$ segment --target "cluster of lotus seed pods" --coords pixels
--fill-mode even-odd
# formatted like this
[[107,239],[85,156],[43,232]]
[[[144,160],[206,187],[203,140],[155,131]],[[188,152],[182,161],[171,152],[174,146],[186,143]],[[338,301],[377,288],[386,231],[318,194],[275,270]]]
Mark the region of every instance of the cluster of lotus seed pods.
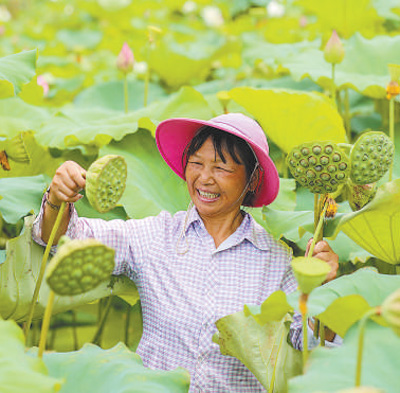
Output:
[[125,160],[122,156],[114,155],[107,155],[92,163],[86,174],[86,195],[91,205],[98,211],[103,213],[108,211],[114,207],[122,195],[125,189],[127,174],[127,166]]
[[384,132],[371,131],[365,133],[360,136],[352,148],[350,157],[351,165],[351,171],[350,176],[353,183],[360,185],[373,183],[381,179],[389,168],[393,160],[394,150],[394,144]]
[[349,160],[347,156],[335,143],[326,141],[313,141],[315,142],[301,144],[293,149],[289,154],[287,158],[287,162],[290,170],[295,179],[302,185],[306,187],[313,193],[331,193],[336,191],[340,185],[347,181],[350,171]]
[[49,264],[46,271],[46,280],[51,289],[58,295],[69,296],[77,295],[93,289],[110,277],[115,265],[114,259],[115,251],[96,240],[91,238],[82,240],[69,240],[60,245],[57,252],[52,259]]

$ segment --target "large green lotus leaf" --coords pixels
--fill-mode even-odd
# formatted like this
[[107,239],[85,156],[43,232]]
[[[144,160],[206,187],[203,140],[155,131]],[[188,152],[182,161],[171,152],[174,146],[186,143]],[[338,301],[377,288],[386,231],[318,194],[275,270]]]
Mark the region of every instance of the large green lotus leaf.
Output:
[[[308,393],[317,392],[336,393],[340,390],[354,388],[355,384],[356,364],[359,332],[358,326],[354,326],[349,331],[345,338],[342,346],[333,349],[318,347],[311,353],[308,366],[305,375],[295,377],[289,381],[289,393]],[[400,384],[399,365],[400,338],[393,333],[391,329],[379,325],[369,320],[366,328],[364,340],[364,349],[362,363],[361,385],[379,388],[386,393],[398,393]]]
[[185,183],[176,175],[171,170],[164,161],[158,152],[154,138],[151,135],[147,130],[141,130],[134,134],[129,135],[120,142],[111,144],[101,149],[100,155],[113,154],[118,154],[123,156],[126,160],[128,167],[128,175],[125,191],[119,203],[123,205],[128,215],[132,218],[142,218],[153,215],[157,215],[161,210],[166,210],[172,213],[186,209],[189,202],[189,199]]
[[[400,21],[400,6],[398,0],[372,0],[372,2],[379,16],[380,16],[388,20],[397,22]],[[396,12],[397,9],[397,14]]]
[[335,233],[341,230],[356,243],[375,256],[384,261],[395,265],[400,263],[400,211],[399,207],[400,197],[400,178],[391,182],[386,183],[379,187],[376,195],[373,200],[362,209],[358,211],[344,215],[337,223]]
[[0,178],[12,178],[20,176],[35,176],[41,174],[46,174],[49,176],[53,176],[55,171],[62,162],[60,158],[55,158],[49,153],[49,149],[38,144],[32,132],[24,132],[23,135],[24,144],[28,155],[30,159],[30,163],[24,162],[16,162],[9,158],[10,170],[5,172],[1,167],[0,170]]
[[189,390],[190,376],[186,369],[180,368],[170,371],[154,370],[144,367],[140,356],[128,349],[122,342],[110,349],[104,350],[94,344],[85,344],[81,350],[73,352],[61,353],[47,353],[43,355],[43,360],[48,368],[51,376],[59,378],[65,378],[66,381],[59,393],[93,392],[102,393],[140,393],[144,392],[171,393],[185,393]]
[[48,111],[43,108],[27,104],[18,97],[13,97],[1,100],[0,111],[0,116],[1,122],[0,135],[11,138],[24,131],[34,131],[38,130],[41,124],[50,116]]
[[286,153],[290,152],[293,147],[305,142],[317,140],[322,141],[329,140],[337,143],[346,141],[345,131],[342,119],[336,109],[334,109],[326,97],[318,93],[311,93],[280,89],[272,89],[268,90],[240,87],[232,89],[229,93],[233,100],[245,108],[262,126],[269,138]]
[[14,224],[22,217],[34,212],[38,213],[40,208],[41,201],[43,193],[46,188],[48,183],[43,175],[37,175],[39,176],[28,177],[6,178],[0,179],[0,195],[2,198],[0,201],[0,212],[4,220],[9,223]]
[[[386,87],[390,79],[388,68],[388,63],[400,64],[400,36],[378,36],[369,40],[358,34],[356,34],[348,40],[343,42],[345,51],[345,56],[343,62],[335,66],[335,84],[340,89],[351,88],[362,94],[375,98],[386,98]],[[295,80],[300,80],[307,77],[311,79],[326,89],[331,88],[331,65],[324,60],[323,55],[323,51],[315,49],[311,49],[301,53],[297,56],[283,62],[283,67],[288,69]]]
[[81,108],[77,106],[67,106],[47,121],[36,135],[38,140],[41,144],[62,149],[83,146],[88,153],[93,153],[93,148],[99,148],[109,143],[113,139],[118,141],[128,134],[136,132],[140,128],[146,128],[154,133],[158,121],[174,117],[193,117],[203,119],[208,119],[212,117],[212,111],[202,95],[192,88],[184,87],[180,91],[161,101],[127,114],[122,114],[118,111],[107,110],[103,108]]
[[[17,321],[22,321],[26,320],[39,271],[44,249],[33,241],[31,237],[31,233],[34,216],[29,216],[25,218],[25,225],[23,233],[19,236],[8,241],[6,246],[7,254],[7,258],[5,262],[0,265],[0,316],[5,319],[13,319]],[[112,294],[122,297],[126,295],[130,296],[131,303],[135,303],[139,298],[136,288],[132,281],[125,277],[122,277],[115,282],[113,289],[109,287],[107,282],[100,284],[97,288],[82,295],[74,296],[56,296],[54,306],[54,313],[65,311]],[[38,302],[35,309],[34,319],[42,318],[46,305],[50,290],[45,280],[42,284],[39,294]]]
[[[381,305],[386,297],[400,287],[400,276],[394,275],[379,274],[369,267],[364,269],[360,269],[354,273],[340,277],[312,291],[309,297],[308,302],[309,315],[316,316],[322,320],[329,327],[343,337],[351,326],[362,317],[362,316],[369,308]],[[288,300],[292,307],[298,309],[298,300],[299,292],[288,295]]]
[[86,29],[72,30],[64,29],[58,31],[56,35],[57,39],[63,43],[66,47],[73,50],[82,49],[94,49],[100,42],[102,38],[103,34],[100,30],[92,30]]
[[286,391],[286,387],[287,379],[301,372],[301,353],[293,349],[287,342],[286,338],[288,334],[290,324],[290,320],[270,321],[264,324],[260,324],[251,313],[247,310],[223,317],[216,322],[218,332],[213,336],[213,341],[219,345],[222,354],[235,357],[243,363],[255,376],[265,389],[269,390],[273,373],[274,367],[276,363],[276,374],[275,387],[276,391]]
[[261,60],[266,64],[276,70],[285,60],[297,57],[302,51],[312,49],[310,48],[319,49],[320,47],[320,40],[315,40],[311,42],[305,41],[294,43],[275,44],[260,40],[257,34],[253,32],[243,34],[243,38],[244,48],[242,53],[243,59],[245,62],[252,66],[258,61]]
[[161,79],[169,86],[176,89],[186,84],[197,83],[204,81],[210,71],[213,62],[217,57],[231,49],[222,36],[210,31],[203,33],[196,32],[192,36],[193,40],[189,41],[186,36],[184,40],[179,41],[170,35],[164,36],[162,40],[156,44],[154,48],[149,51],[149,66],[151,70],[158,74]]
[[322,8],[321,3],[317,0],[297,0],[296,3],[318,18],[319,25],[326,31],[330,33],[333,29],[338,31],[339,35],[348,38],[356,32],[361,32],[362,34],[372,36],[376,34],[376,28],[382,20],[378,15],[370,0],[325,0]]
[[59,391],[63,382],[61,378],[49,376],[45,364],[40,358],[28,356],[25,352],[25,341],[22,331],[14,321],[4,321],[0,319],[0,384],[2,393],[24,393],[28,392],[43,393],[51,393]]
[[[124,111],[124,84],[122,80],[120,81],[106,82],[92,86],[83,91],[75,97],[74,102],[80,107],[91,108],[96,107],[120,111]],[[144,93],[144,82],[139,80],[128,81],[128,100],[129,110],[135,110],[141,108],[143,105]],[[166,94],[163,88],[157,84],[151,83],[149,84],[148,99],[148,103],[164,98]]]
[[21,90],[22,86],[30,81],[34,76],[36,72],[36,60],[37,50],[29,50],[31,51],[26,51],[0,58],[0,99],[17,95]]
[[[255,217],[258,223],[264,227],[269,234],[273,235],[277,239],[283,237],[296,243],[300,248],[305,249],[307,241],[311,238],[314,230],[314,213],[311,211],[285,211],[274,209],[270,206],[266,206],[261,209],[254,209],[252,213]],[[336,227],[332,221],[339,222],[339,218],[334,220],[329,219],[324,227],[324,234],[333,250],[338,254],[340,263],[350,260],[353,262],[361,261],[365,262],[372,255],[344,234],[340,232],[333,240],[331,237]]]

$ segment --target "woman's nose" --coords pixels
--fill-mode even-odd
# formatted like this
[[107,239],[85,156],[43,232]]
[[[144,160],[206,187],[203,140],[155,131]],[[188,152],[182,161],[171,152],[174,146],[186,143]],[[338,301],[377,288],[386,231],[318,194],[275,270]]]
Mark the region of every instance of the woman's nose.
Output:
[[203,182],[204,183],[210,183],[214,182],[214,179],[213,174],[211,168],[209,168],[206,166],[204,166],[201,170],[199,176],[199,180]]

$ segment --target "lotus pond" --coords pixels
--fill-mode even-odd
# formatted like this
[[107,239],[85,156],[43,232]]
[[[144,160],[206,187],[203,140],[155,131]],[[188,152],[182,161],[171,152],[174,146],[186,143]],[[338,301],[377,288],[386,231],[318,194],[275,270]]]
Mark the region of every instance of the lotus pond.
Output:
[[[88,392],[188,392],[190,380],[187,370],[156,371],[145,368],[135,351],[142,332],[140,300],[135,287],[127,278],[110,276],[112,251],[99,244],[74,245],[66,240],[46,269],[48,251],[31,240],[32,225],[55,170],[66,160],[74,160],[86,169],[104,155],[119,160],[105,182],[116,179],[120,199],[114,209],[97,196],[98,179],[93,180],[87,196],[75,203],[80,216],[108,219],[141,218],[167,211],[186,210],[189,199],[184,182],[172,174],[156,149],[154,134],[158,122],[173,117],[208,119],[223,113],[240,112],[256,119],[267,133],[271,155],[282,179],[279,196],[271,206],[248,210],[267,231],[293,248],[299,291],[289,296],[276,291],[259,306],[245,305],[242,311],[216,321],[218,332],[213,338],[224,355],[236,357],[247,366],[268,392],[310,393],[380,392],[399,393],[400,380],[400,104],[400,6],[397,0],[145,0],[3,0],[0,5],[0,369],[0,391],[8,393]],[[323,336],[325,325],[345,339],[337,349],[319,346],[308,353],[294,350],[286,340],[294,311],[316,319],[315,336]],[[325,238],[340,256],[339,277],[323,286],[325,270],[304,256],[309,237]],[[74,270],[61,259],[70,257],[74,250]],[[92,263],[97,258],[105,267],[100,273]]]

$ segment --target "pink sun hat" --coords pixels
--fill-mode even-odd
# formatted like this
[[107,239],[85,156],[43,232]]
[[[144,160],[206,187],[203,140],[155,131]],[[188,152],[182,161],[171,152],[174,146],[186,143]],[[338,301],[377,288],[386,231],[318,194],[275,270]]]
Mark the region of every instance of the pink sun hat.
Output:
[[158,125],[155,135],[157,146],[164,160],[177,175],[185,180],[184,170],[182,157],[186,149],[200,127],[205,126],[210,126],[234,135],[246,141],[252,148],[262,169],[261,178],[261,182],[258,187],[252,206],[259,207],[272,203],[278,194],[279,188],[279,178],[277,170],[272,160],[269,156],[269,148],[266,136],[260,125],[254,120],[240,113],[231,113],[218,116],[208,121],[184,118],[174,118],[163,121]]

